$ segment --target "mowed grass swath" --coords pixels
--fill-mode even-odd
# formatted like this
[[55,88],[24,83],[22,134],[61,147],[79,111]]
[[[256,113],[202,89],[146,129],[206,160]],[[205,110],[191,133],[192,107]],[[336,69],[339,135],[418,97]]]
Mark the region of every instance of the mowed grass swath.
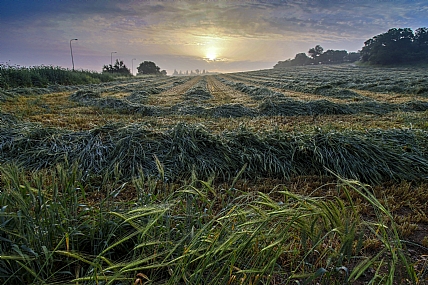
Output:
[[428,99],[426,69],[387,68],[379,69],[342,65],[309,67],[190,77],[166,77],[146,76],[127,81],[69,87],[1,89],[0,152],[1,166],[0,219],[0,280],[7,284],[336,284],[424,284],[428,277],[427,180],[428,176],[427,121]]

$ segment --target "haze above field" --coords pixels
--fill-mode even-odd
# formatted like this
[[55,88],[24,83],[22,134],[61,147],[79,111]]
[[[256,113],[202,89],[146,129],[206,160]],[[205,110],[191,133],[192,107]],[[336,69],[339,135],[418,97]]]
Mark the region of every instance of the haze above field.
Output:
[[196,69],[223,72],[241,71],[270,68],[280,60],[284,60],[319,44],[325,49],[343,49],[354,52],[362,48],[364,41],[393,27],[408,27],[414,29],[427,26],[428,3],[424,0],[374,1],[370,0],[348,1],[325,0],[277,1],[109,1],[1,0],[0,5],[0,63],[25,66],[38,65],[51,65],[71,68],[70,39],[78,38],[72,42],[75,68],[101,71],[103,65],[110,63],[111,58],[123,60],[130,69],[145,60],[153,61],[162,69],[166,69],[169,75],[175,69],[184,71]]

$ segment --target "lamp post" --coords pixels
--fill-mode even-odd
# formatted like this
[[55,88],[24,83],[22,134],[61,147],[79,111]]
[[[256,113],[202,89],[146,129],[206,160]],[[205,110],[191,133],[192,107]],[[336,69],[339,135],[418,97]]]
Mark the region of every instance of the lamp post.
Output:
[[137,59],[135,58],[133,58],[132,61],[132,76],[133,74],[133,61]]
[[70,46],[71,56],[73,69],[72,69],[74,72],[74,61],[73,57],[72,48],[71,42],[74,40],[78,41],[77,40],[79,39],[71,39],[70,42]]
[[113,53],[117,53],[116,50],[115,52],[111,52],[111,67],[112,65],[112,55]]

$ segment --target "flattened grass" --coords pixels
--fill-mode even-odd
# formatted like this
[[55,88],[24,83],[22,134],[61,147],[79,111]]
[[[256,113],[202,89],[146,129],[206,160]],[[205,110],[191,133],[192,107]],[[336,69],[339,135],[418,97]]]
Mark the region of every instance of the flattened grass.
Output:
[[148,175],[154,172],[153,156],[157,157],[166,168],[168,178],[173,180],[189,177],[193,171],[200,177],[205,179],[213,175],[228,179],[243,165],[247,163],[247,174],[251,177],[273,177],[278,178],[312,174],[327,175],[326,169],[330,169],[343,177],[371,183],[378,183],[388,180],[414,180],[427,179],[428,167],[428,134],[420,130],[396,130],[348,131],[340,132],[317,129],[309,133],[289,133],[276,130],[260,133],[246,128],[214,134],[201,125],[178,124],[162,131],[155,130],[145,124],[124,125],[120,124],[107,125],[87,131],[75,132],[50,128],[42,128],[34,124],[20,124],[4,121],[0,126],[1,162],[15,161],[30,169],[39,169],[61,162],[77,163],[81,169],[89,173],[112,172],[116,165],[125,170],[122,174],[128,179],[140,168]]

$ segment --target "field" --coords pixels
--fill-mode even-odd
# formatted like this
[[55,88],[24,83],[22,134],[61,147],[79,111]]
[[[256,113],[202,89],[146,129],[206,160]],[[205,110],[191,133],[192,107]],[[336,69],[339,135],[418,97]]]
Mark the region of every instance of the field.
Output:
[[189,77],[144,76],[127,80],[75,86],[52,85],[42,88],[20,88],[0,89],[0,241],[0,282],[14,284],[428,284],[428,85],[427,68],[376,68],[348,65],[302,67]]

